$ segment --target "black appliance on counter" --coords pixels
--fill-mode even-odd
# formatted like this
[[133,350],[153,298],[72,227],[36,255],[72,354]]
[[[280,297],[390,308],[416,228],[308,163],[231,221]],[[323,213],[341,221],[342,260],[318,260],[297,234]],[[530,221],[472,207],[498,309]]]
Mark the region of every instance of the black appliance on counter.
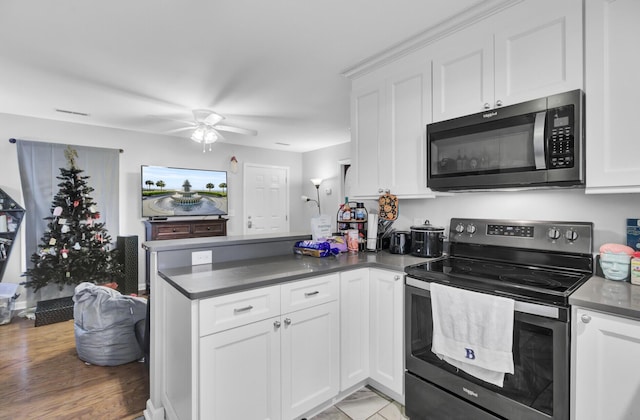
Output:
[[389,248],[390,253],[395,254],[408,254],[411,250],[411,236],[410,232],[406,231],[393,231],[391,234],[391,240]]
[[[593,271],[592,241],[594,225],[584,222],[557,222],[472,219],[451,219],[449,255],[440,259],[406,267],[405,312],[406,368],[405,376],[406,412],[411,420],[430,419],[536,419],[568,420],[570,412],[570,316],[569,295],[590,278]],[[431,350],[433,327],[430,292],[430,285],[434,282],[486,294],[508,297],[515,301],[513,341],[514,375],[506,374],[503,388],[483,381],[460,370],[438,358]]]
[[444,191],[555,186],[576,186],[584,184],[585,174],[584,135],[583,131],[584,95],[580,89],[564,93],[427,125],[426,131],[428,152],[427,184],[433,191]]
[[437,258],[442,256],[443,252],[443,243],[445,236],[444,234],[445,228],[432,226],[427,219],[422,225],[411,226],[411,254],[415,256],[429,258]]

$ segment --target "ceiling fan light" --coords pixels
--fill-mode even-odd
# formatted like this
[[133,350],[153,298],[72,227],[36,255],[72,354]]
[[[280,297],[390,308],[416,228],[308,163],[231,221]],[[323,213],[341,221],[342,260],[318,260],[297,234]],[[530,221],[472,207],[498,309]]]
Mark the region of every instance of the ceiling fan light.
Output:
[[194,131],[191,136],[191,140],[198,142],[202,142],[204,140],[205,132],[205,128],[201,126],[198,126]]
[[204,132],[204,142],[207,143],[211,143],[215,142],[218,138],[218,137],[215,131],[211,129],[209,129]]

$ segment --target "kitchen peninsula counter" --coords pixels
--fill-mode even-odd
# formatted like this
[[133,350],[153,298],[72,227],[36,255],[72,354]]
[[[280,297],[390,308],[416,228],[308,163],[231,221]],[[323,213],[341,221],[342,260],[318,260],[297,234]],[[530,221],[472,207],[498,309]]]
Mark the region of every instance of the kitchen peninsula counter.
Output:
[[640,285],[634,285],[628,282],[608,280],[602,277],[597,276],[593,276],[569,297],[569,303],[574,306],[578,306],[629,318],[640,320]]
[[319,258],[294,254],[292,250],[291,255],[284,255],[265,258],[248,259],[229,262],[164,269],[159,271],[159,275],[189,299],[200,299],[293,281],[315,276],[354,269],[368,267],[386,269],[402,272],[406,266],[433,260],[424,258],[407,255],[392,254],[387,251],[381,251],[376,253],[362,252],[355,254],[344,253],[334,256]]

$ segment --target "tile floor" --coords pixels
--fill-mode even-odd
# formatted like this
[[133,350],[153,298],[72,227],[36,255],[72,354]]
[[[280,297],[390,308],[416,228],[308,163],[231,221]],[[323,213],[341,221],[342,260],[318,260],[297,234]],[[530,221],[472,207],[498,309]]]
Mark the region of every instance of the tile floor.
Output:
[[308,420],[404,420],[408,419],[404,414],[404,406],[392,400],[388,397],[366,386],[323,412]]
[[[340,402],[308,420],[409,420],[404,414],[404,406],[392,400],[388,397],[368,387],[364,387]],[[143,420],[145,417],[139,417],[134,420]]]

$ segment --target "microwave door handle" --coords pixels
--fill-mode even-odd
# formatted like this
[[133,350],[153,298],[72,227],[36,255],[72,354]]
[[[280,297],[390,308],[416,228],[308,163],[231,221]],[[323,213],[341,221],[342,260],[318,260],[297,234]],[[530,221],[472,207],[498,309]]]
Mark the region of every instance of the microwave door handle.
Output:
[[536,170],[546,169],[546,163],[544,145],[544,134],[546,122],[546,111],[536,113],[534,124],[533,141],[534,156],[535,162]]

